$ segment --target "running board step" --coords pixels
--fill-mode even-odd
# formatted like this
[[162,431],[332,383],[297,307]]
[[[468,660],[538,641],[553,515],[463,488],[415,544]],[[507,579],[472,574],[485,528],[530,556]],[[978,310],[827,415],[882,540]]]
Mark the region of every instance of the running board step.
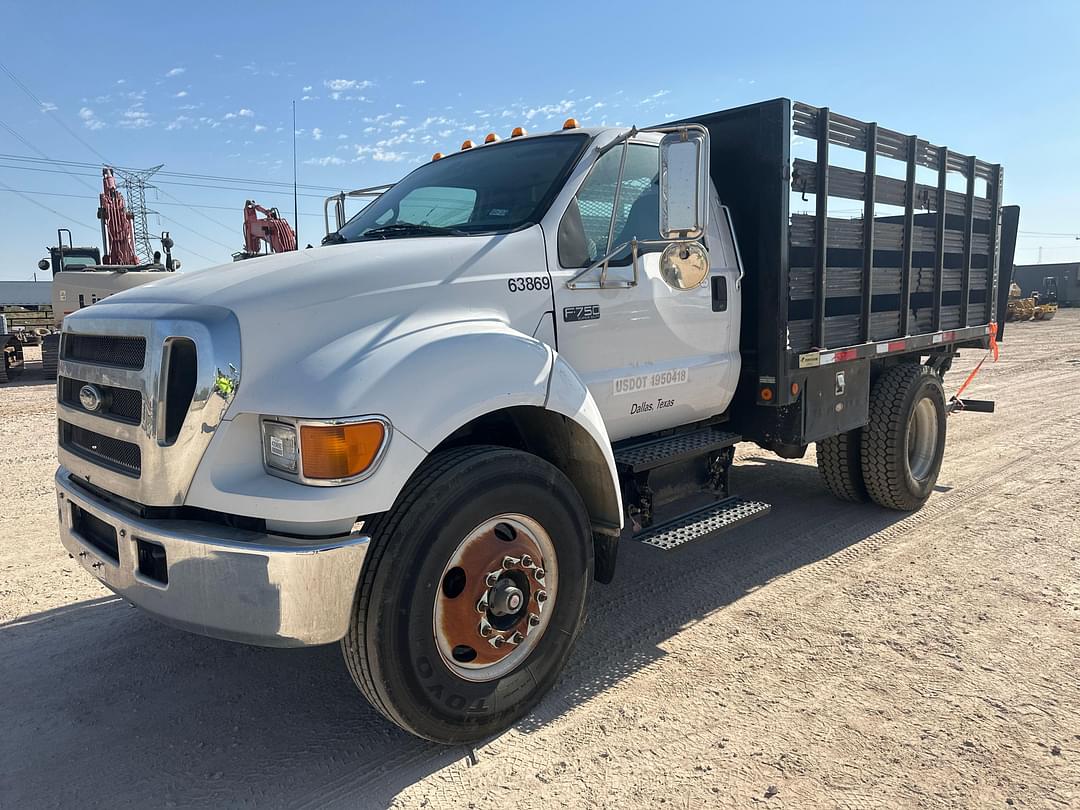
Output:
[[617,466],[629,472],[636,473],[695,457],[734,445],[741,440],[741,436],[715,427],[710,427],[703,429],[622,447],[613,452]]
[[747,500],[733,496],[688,513],[660,525],[648,528],[632,538],[642,543],[668,552],[691,541],[697,540],[764,516],[770,512],[772,505],[761,502]]

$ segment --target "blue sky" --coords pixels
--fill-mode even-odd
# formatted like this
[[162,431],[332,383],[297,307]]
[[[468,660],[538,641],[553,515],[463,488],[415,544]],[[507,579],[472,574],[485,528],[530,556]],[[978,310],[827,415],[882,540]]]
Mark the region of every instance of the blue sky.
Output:
[[6,35],[0,61],[22,84],[0,71],[0,279],[29,279],[59,225],[71,226],[77,243],[98,243],[96,212],[100,162],[139,167],[165,164],[151,197],[151,231],[170,230],[187,270],[224,262],[241,246],[241,207],[251,197],[292,217],[291,100],[296,100],[300,184],[300,237],[302,245],[322,237],[321,198],[332,188],[353,188],[396,180],[430,155],[492,130],[505,137],[516,124],[537,132],[557,128],[569,114],[588,124],[642,125],[779,96],[804,100],[1005,164],[1006,202],[1022,205],[1020,262],[1049,261],[1080,260],[1080,3],[736,3],[684,1],[669,3],[394,4],[192,3],[177,5],[113,2],[76,14],[69,3],[0,1]]

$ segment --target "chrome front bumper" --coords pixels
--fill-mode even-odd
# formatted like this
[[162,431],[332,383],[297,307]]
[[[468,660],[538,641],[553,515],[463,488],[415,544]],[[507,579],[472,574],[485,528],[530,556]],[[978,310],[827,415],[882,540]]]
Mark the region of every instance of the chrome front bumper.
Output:
[[[62,544],[83,567],[113,591],[164,622],[198,634],[264,646],[287,647],[324,644],[340,640],[348,629],[355,590],[370,538],[359,534],[314,544],[303,541],[189,520],[145,520],[121,511],[70,483],[67,469],[60,467],[55,475]],[[152,543],[164,550],[164,576],[150,577],[140,568],[139,540],[144,550]],[[73,505],[107,525],[95,523],[98,538],[88,538],[76,530]],[[116,560],[103,547],[100,532],[110,539],[109,527],[115,532]],[[84,514],[79,519],[80,525],[89,525]]]

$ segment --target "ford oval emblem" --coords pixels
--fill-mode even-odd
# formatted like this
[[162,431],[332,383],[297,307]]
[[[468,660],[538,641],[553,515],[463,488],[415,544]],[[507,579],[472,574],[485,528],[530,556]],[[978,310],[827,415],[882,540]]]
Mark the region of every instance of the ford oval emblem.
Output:
[[102,403],[102,397],[101,393],[97,387],[88,383],[80,388],[79,395],[79,399],[80,403],[85,410],[92,412],[98,411]]

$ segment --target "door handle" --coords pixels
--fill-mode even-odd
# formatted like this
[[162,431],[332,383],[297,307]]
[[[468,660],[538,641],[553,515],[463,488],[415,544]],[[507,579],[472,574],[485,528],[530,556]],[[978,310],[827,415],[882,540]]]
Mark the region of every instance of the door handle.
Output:
[[723,312],[727,310],[728,303],[728,299],[726,277],[722,275],[715,275],[711,277],[712,299],[712,311],[717,312]]

